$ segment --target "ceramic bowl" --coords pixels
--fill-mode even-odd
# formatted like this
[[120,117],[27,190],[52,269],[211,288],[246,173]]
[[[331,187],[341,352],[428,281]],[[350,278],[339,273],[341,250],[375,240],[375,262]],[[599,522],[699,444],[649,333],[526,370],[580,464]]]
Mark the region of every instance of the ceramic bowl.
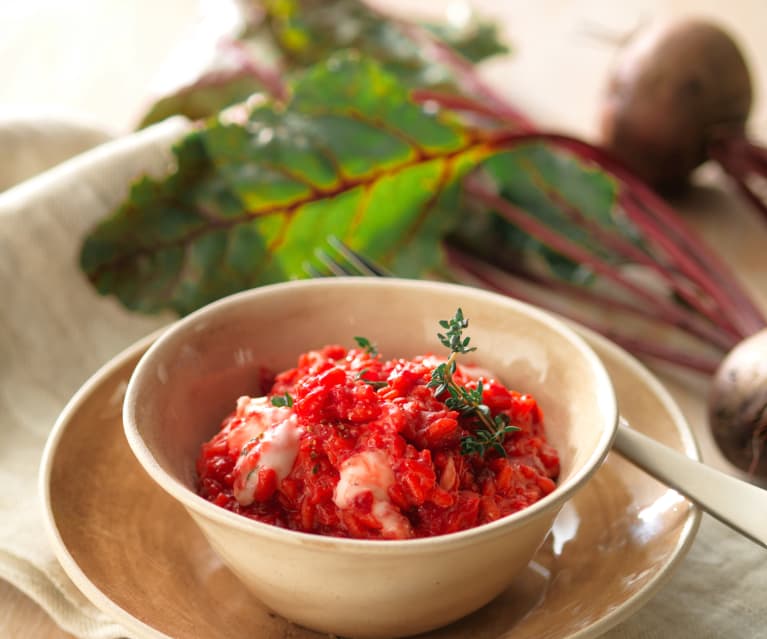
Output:
[[[610,379],[598,356],[568,326],[544,312],[502,296],[458,285],[390,279],[331,278],[262,287],[218,301],[174,324],[143,356],[128,385],[123,412],[125,430],[131,449],[152,479],[185,507],[221,559],[266,606],[291,621],[322,632],[355,637],[387,637],[411,635],[444,625],[490,602],[521,572],[542,542],[561,508],[589,479],[608,453],[617,425],[617,405]],[[298,353],[332,343],[353,346],[353,336],[366,335],[387,359],[444,351],[437,339],[438,320],[451,317],[460,306],[470,321],[468,333],[478,349],[464,360],[491,370],[509,387],[534,394],[543,410],[549,439],[561,456],[561,473],[555,491],[524,510],[483,526],[447,535],[405,541],[353,540],[300,533],[253,521],[218,507],[196,495],[195,461],[201,444],[213,435],[240,395],[261,393],[258,384],[263,370],[278,371],[294,366]]]

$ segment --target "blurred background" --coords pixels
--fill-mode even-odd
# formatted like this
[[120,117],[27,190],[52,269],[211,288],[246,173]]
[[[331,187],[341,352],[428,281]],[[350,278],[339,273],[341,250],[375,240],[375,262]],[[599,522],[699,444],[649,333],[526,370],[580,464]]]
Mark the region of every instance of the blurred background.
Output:
[[[20,2],[1,0],[0,15],[0,114],[53,114],[78,119],[119,134],[131,130],[153,97],[190,79],[211,60],[218,40],[238,25],[237,3],[233,0],[27,0]],[[757,97],[751,121],[755,132],[767,131],[767,105],[763,94],[767,69],[767,51],[764,47],[764,34],[767,29],[767,3],[761,0],[560,0],[473,0],[470,4],[481,14],[498,18],[514,50],[512,58],[493,60],[482,66],[486,75],[540,122],[583,135],[593,135],[597,120],[596,106],[620,41],[636,28],[661,17],[691,14],[716,18],[735,34],[743,47],[757,82]],[[375,3],[388,11],[423,16],[451,15],[459,20],[465,3],[445,0],[379,0]]]

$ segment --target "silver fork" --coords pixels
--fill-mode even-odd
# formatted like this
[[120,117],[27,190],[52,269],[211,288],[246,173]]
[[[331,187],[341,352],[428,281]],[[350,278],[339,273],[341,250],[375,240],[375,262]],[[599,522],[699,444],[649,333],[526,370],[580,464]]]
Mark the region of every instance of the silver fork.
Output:
[[[758,544],[767,548],[767,491],[688,457],[636,431],[621,416],[613,446],[619,453],[646,472],[691,500],[703,510]],[[326,239],[331,250],[319,248],[314,252],[317,258],[328,271],[323,273],[310,264],[305,264],[304,269],[310,277],[355,276],[384,277],[394,275],[388,270],[355,251],[336,237],[332,236]]]
[[315,258],[327,269],[327,273],[320,272],[311,262],[307,262],[302,266],[309,277],[355,276],[390,277],[394,275],[382,266],[355,251],[335,236],[331,235],[326,238],[327,245],[333,250],[328,250],[320,247],[315,250]]

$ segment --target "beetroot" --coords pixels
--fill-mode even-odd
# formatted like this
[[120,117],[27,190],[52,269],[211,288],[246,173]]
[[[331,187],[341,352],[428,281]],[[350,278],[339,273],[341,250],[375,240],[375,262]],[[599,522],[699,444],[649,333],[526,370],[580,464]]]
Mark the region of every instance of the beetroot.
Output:
[[765,448],[767,441],[767,329],[763,329],[736,346],[722,362],[715,376],[709,397],[709,422],[716,442],[727,459],[737,466],[755,476],[767,478],[767,455]]
[[601,123],[603,144],[637,174],[653,186],[662,190],[674,190],[685,184],[690,172],[710,157],[712,146],[724,139],[743,136],[752,101],[751,79],[746,62],[734,40],[716,24],[700,20],[684,20],[655,27],[633,39],[623,52],[610,80]]

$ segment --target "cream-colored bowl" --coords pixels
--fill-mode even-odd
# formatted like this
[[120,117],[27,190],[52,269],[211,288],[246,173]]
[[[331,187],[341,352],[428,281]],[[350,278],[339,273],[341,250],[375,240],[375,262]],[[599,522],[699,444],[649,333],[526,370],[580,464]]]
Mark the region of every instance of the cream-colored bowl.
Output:
[[[617,406],[609,376],[593,351],[564,324],[542,311],[498,295],[458,285],[390,279],[334,278],[265,286],[215,302],[175,324],[144,354],[129,383],[124,404],[125,433],[135,456],[158,485],[183,504],[225,563],[265,605],[291,621],[319,631],[354,637],[386,637],[410,635],[444,625],[482,606],[506,588],[528,562],[545,537],[558,511],[600,465],[612,442],[617,422]],[[217,507],[195,494],[195,462],[201,444],[213,435],[240,395],[261,393],[258,383],[264,369],[275,372],[294,366],[298,353],[334,342],[352,346],[354,336],[363,335],[374,341],[385,358],[445,352],[436,337],[439,320],[451,317],[460,306],[470,323],[467,333],[478,350],[463,360],[493,370],[508,386],[535,395],[544,412],[547,434],[561,457],[561,472],[556,491],[521,512],[467,531],[424,539],[397,541],[350,540],[299,533],[254,521]]]

